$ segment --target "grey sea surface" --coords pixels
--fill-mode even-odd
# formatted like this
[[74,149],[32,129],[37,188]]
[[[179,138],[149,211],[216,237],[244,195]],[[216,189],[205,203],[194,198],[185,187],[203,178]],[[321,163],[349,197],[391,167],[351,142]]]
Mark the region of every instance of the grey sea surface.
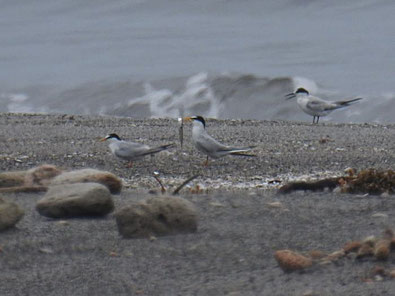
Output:
[[147,117],[175,117],[184,112],[219,118],[236,118],[276,120],[310,120],[293,104],[284,102],[283,95],[300,86],[331,100],[360,96],[366,100],[346,111],[339,111],[324,120],[334,120],[338,122],[395,122],[395,97],[393,71],[395,64],[395,42],[393,36],[395,4],[389,0],[314,1],[278,0],[260,1],[256,0],[240,1],[209,0],[195,1],[156,1],[140,0],[92,1],[72,0],[22,2],[3,0],[0,4],[0,112],[57,112],[79,114],[108,114],[138,118]]
[[[395,288],[395,282],[386,277],[381,280],[373,277],[373,270],[379,265],[388,270],[394,269],[395,260],[392,253],[388,261],[379,262],[372,258],[356,260],[349,256],[332,264],[314,267],[303,272],[285,273],[280,269],[273,256],[277,249],[291,249],[302,253],[314,250],[334,252],[352,240],[359,240],[371,235],[380,236],[385,229],[394,227],[394,196],[351,195],[327,192],[297,192],[287,195],[276,195],[276,188],[289,180],[316,178],[344,174],[344,168],[351,167],[360,170],[366,168],[393,169],[395,161],[395,126],[378,124],[342,124],[324,123],[316,125],[304,122],[207,119],[207,130],[220,141],[234,145],[256,145],[256,158],[229,157],[214,161],[207,167],[202,166],[205,157],[197,152],[190,142],[190,127],[186,125],[183,151],[180,147],[134,163],[134,167],[126,168],[124,163],[111,155],[105,142],[97,142],[109,132],[116,132],[123,138],[154,145],[172,142],[178,143],[178,122],[173,119],[134,120],[129,118],[97,116],[17,114],[1,113],[0,171],[27,169],[45,163],[54,164],[65,169],[94,168],[111,171],[123,179],[126,186],[120,195],[114,196],[116,209],[131,202],[148,197],[150,189],[159,192],[160,188],[152,176],[154,171],[158,171],[169,192],[189,176],[197,174],[201,175],[181,191],[181,196],[194,203],[199,213],[198,231],[194,234],[131,240],[123,239],[118,235],[113,214],[101,219],[72,219],[62,222],[42,217],[35,210],[35,203],[43,194],[2,194],[3,198],[17,203],[24,208],[26,215],[16,228],[0,234],[1,295],[248,295],[391,295]],[[279,202],[282,206],[271,207],[272,202]],[[269,180],[278,180],[271,185]]]

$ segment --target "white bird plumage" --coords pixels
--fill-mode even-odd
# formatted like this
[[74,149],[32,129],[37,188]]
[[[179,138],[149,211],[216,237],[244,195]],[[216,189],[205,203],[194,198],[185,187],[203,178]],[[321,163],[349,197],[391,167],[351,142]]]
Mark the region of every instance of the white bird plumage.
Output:
[[225,145],[219,142],[207,133],[206,128],[205,130],[206,124],[204,118],[200,116],[194,116],[190,117],[185,117],[184,120],[187,121],[193,121],[192,136],[192,141],[196,148],[201,152],[208,156],[205,164],[207,165],[209,157],[216,159],[228,155],[247,156],[251,157],[256,155],[245,153],[251,151],[254,147],[252,146],[240,148],[241,147],[233,147]]
[[132,164],[132,161],[140,159],[147,155],[152,155],[159,152],[167,149],[175,145],[173,144],[167,144],[156,147],[151,148],[151,147],[145,144],[132,142],[128,142],[123,140],[116,134],[112,133],[101,139],[101,141],[109,141],[109,147],[113,155],[121,159],[129,161],[129,168]]
[[296,97],[298,106],[306,113],[313,116],[313,123],[318,123],[320,117],[327,115],[334,110],[348,106],[352,103],[360,100],[363,98],[358,98],[347,100],[337,101],[331,102],[333,101],[326,101],[320,98],[310,95],[308,91],[303,88],[299,88],[293,93],[288,94],[285,96],[289,99]]

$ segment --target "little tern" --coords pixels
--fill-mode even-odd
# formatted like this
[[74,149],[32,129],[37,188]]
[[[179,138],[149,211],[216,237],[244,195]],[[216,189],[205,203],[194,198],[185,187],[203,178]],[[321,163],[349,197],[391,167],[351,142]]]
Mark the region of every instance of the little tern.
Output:
[[250,151],[254,148],[253,146],[241,148],[228,146],[221,143],[216,140],[208,134],[205,128],[206,126],[206,122],[202,116],[194,116],[190,117],[185,117],[184,120],[187,121],[193,121],[192,135],[192,139],[193,143],[198,150],[203,153],[207,155],[207,159],[204,165],[207,165],[209,157],[216,159],[227,155],[246,156],[250,157],[254,157],[256,155],[245,153]]
[[117,157],[121,159],[129,161],[128,167],[132,167],[133,161],[140,159],[147,155],[152,155],[159,152],[167,149],[175,145],[173,144],[167,144],[152,148],[147,145],[139,143],[132,142],[128,142],[123,140],[115,133],[111,133],[99,141],[109,141],[109,147],[112,153]]
[[317,97],[310,95],[306,89],[302,88],[298,88],[295,92],[286,95],[287,99],[297,98],[297,103],[302,110],[306,113],[313,116],[313,123],[318,123],[320,117],[327,115],[334,110],[348,106],[352,103],[360,100],[363,98],[358,98],[347,100],[337,101],[331,102],[333,101],[326,101]]

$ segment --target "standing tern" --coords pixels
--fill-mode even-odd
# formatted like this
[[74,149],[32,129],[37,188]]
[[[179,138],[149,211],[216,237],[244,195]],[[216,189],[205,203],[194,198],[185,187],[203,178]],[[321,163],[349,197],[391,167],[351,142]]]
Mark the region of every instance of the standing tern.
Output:
[[159,152],[167,149],[175,145],[173,144],[167,144],[152,148],[147,145],[139,143],[132,142],[128,142],[123,140],[115,133],[111,133],[99,141],[104,141],[109,140],[109,147],[112,153],[117,157],[121,159],[129,161],[128,167],[132,167],[133,161],[142,158],[147,155],[152,155]]
[[232,155],[254,157],[255,155],[245,153],[252,150],[255,146],[240,148],[228,146],[222,144],[209,135],[205,129],[206,125],[204,118],[200,116],[193,116],[191,117],[185,117],[184,120],[187,121],[193,121],[192,135],[192,139],[193,143],[198,150],[203,153],[207,155],[207,161],[203,164],[208,165],[208,161],[209,157],[216,159],[228,155]]
[[286,95],[287,99],[297,98],[297,103],[302,110],[306,113],[313,116],[313,123],[318,123],[320,117],[327,115],[334,110],[348,106],[352,103],[360,100],[363,98],[357,98],[348,100],[336,101],[334,102],[330,101],[326,101],[317,97],[310,95],[306,89],[302,88],[298,88],[295,93],[291,93]]

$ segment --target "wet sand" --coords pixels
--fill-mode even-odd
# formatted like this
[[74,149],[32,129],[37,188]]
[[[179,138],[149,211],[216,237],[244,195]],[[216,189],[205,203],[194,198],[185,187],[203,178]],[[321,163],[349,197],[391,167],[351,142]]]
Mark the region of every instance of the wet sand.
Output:
[[[321,193],[299,192],[288,195],[276,195],[277,184],[270,184],[272,180],[286,181],[299,178],[341,175],[346,167],[395,169],[395,125],[321,123],[315,126],[310,123],[277,121],[207,120],[207,130],[222,142],[234,145],[256,145],[256,158],[230,157],[212,161],[208,167],[201,166],[205,158],[192,147],[190,141],[190,126],[185,126],[184,147],[182,152],[179,147],[135,163],[132,168],[126,168],[124,163],[110,154],[106,143],[98,142],[100,138],[113,131],[126,139],[156,145],[173,142],[178,143],[178,122],[172,119],[135,120],[123,118],[93,116],[0,114],[0,171],[25,169],[47,163],[70,169],[90,167],[110,171],[123,178],[126,185],[121,195],[114,196],[116,208],[147,195],[149,190],[160,190],[152,175],[154,171],[158,171],[169,192],[191,175],[200,174],[198,178],[181,191],[181,195],[194,203],[200,212],[199,228],[196,234],[161,237],[151,241],[145,239],[125,240],[118,235],[113,215],[100,219],[70,219],[65,223],[42,217],[34,210],[35,203],[43,194],[3,194],[3,199],[15,201],[25,209],[26,215],[16,228],[0,234],[0,259],[2,270],[0,277],[0,295],[301,295],[312,292],[316,295],[390,295],[395,289],[395,280],[386,280],[369,283],[364,282],[376,265],[395,270],[395,255],[385,262],[366,259],[357,262],[349,258],[328,266],[287,274],[280,269],[273,256],[274,250],[291,249],[303,252],[315,249],[331,252],[339,249],[348,241],[380,234],[387,227],[395,229],[395,196],[360,196],[325,192]],[[268,204],[275,201],[282,202],[283,208],[273,208]],[[200,194],[192,194],[199,186]]]

